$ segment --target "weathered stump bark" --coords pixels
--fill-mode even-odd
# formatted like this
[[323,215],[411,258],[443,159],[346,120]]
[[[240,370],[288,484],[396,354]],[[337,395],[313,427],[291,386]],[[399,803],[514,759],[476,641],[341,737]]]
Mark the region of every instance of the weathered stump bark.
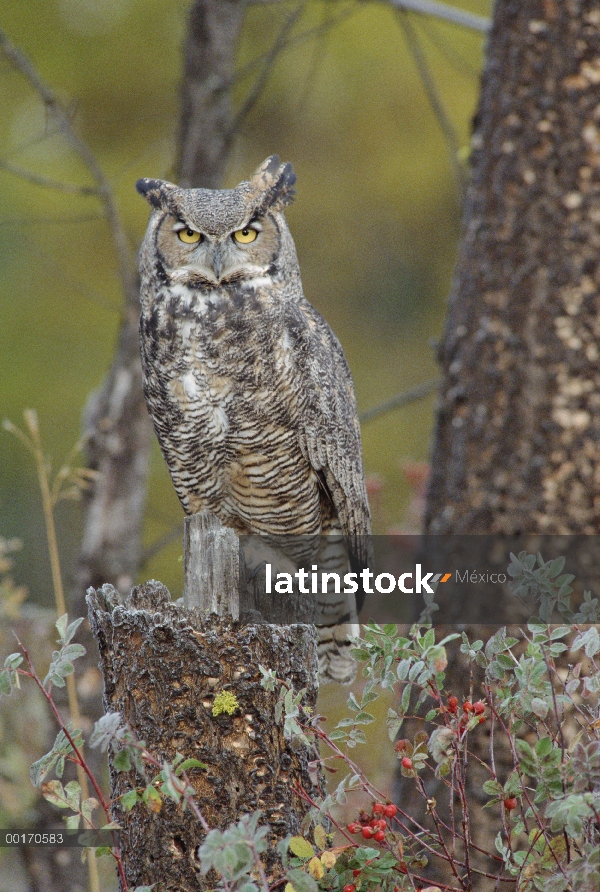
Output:
[[[119,712],[149,752],[159,760],[172,760],[177,753],[203,761],[209,768],[191,770],[190,779],[200,809],[210,827],[223,829],[243,815],[260,809],[271,828],[269,849],[265,856],[266,873],[271,883],[283,875],[275,844],[289,833],[298,833],[308,806],[293,790],[302,786],[312,797],[322,795],[319,779],[308,763],[318,755],[306,747],[291,746],[274,714],[278,695],[262,689],[260,665],[273,670],[297,691],[306,688],[305,705],[314,707],[318,689],[316,641],[312,625],[241,624],[228,617],[209,616],[199,607],[189,610],[172,602],[165,586],[152,580],[123,597],[110,584],[88,594],[90,621],[99,646],[105,685],[104,709]],[[167,800],[157,815],[141,805],[125,814],[117,800],[127,790],[149,783],[134,772],[118,773],[111,768],[111,796],[115,800],[114,817],[122,825],[121,844],[127,879],[131,886],[156,883],[156,891],[187,892],[214,887],[214,878],[200,876],[197,850],[206,834],[192,813]],[[215,697],[224,690],[236,696],[239,707],[231,714],[212,715]],[[213,571],[221,559],[211,555]],[[221,606],[232,600],[223,597]]]

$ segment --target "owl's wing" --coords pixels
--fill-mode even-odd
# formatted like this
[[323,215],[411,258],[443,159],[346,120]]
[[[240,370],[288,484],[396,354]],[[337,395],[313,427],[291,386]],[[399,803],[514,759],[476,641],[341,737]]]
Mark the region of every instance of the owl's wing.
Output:
[[371,564],[371,527],[362,460],[360,429],[351,374],[340,344],[329,325],[307,301],[303,300],[288,307],[286,327],[294,356],[294,365],[299,375],[299,382],[303,389],[304,407],[298,432],[300,448],[324,485],[334,506],[344,536],[347,542],[352,569],[357,572]]

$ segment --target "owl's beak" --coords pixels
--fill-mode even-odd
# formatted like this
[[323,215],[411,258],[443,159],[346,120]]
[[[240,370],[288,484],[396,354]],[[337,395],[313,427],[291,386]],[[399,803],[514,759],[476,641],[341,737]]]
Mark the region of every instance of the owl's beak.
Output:
[[223,269],[223,263],[221,253],[221,248],[217,245],[214,249],[212,256],[212,266],[216,279],[220,280]]

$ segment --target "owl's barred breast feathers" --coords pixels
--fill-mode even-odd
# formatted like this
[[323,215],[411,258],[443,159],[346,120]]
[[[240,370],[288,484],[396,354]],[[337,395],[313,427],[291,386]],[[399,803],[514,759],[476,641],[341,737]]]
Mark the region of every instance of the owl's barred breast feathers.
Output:
[[[299,535],[342,534],[353,570],[367,566],[370,522],[362,462],[360,434],[351,375],[339,342],[324,319],[304,298],[294,243],[282,210],[293,200],[295,177],[292,167],[272,155],[249,180],[230,190],[182,189],[164,181],[138,180],[137,189],[151,204],[151,214],[140,256],[142,310],[140,334],[145,396],[160,444],[184,510],[191,514],[207,508],[239,534]],[[347,682],[355,672],[348,650],[345,626],[321,631],[320,674]]]

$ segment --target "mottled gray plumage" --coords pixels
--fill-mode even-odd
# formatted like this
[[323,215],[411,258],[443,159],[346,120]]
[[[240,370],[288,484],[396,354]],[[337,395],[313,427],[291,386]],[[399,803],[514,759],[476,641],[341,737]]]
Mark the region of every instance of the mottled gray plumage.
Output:
[[[153,207],[141,252],[141,348],[146,400],[164,456],[185,512],[192,514],[208,508],[239,534],[304,535],[343,533],[353,570],[367,566],[370,523],[361,454],[360,434],[351,375],[340,345],[325,319],[304,299],[295,247],[282,210],[293,199],[295,178],[292,168],[274,156],[266,160],[251,179],[230,190],[184,189],[162,181],[138,180],[137,187]],[[346,681],[352,672],[343,645],[343,632],[323,633],[322,673]]]

